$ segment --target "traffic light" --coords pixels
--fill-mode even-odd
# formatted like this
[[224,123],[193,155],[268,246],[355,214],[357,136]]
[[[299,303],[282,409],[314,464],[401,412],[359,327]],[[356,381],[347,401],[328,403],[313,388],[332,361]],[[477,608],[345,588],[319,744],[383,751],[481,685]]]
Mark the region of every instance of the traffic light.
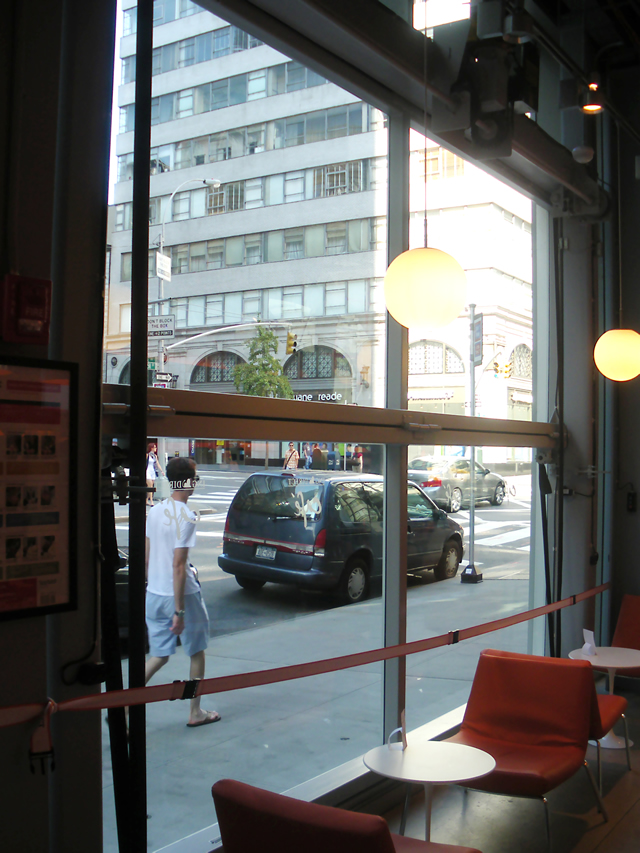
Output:
[[500,374],[500,366],[498,361],[494,361],[493,363],[494,375],[495,378],[498,378]]
[[504,367],[504,374],[505,378],[509,378],[512,376],[513,368],[513,363],[511,362],[507,362]]
[[290,332],[287,333],[286,348],[286,354],[296,353],[297,349],[297,335]]

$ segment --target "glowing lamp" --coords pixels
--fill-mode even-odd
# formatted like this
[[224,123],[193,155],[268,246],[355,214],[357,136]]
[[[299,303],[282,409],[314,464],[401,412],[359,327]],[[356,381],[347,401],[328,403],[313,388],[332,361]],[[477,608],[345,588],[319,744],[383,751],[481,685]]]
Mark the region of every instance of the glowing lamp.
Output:
[[615,381],[627,381],[634,378],[640,374],[640,334],[630,329],[609,330],[599,338],[594,349],[594,360],[598,369],[605,377]]
[[466,275],[460,264],[448,254],[436,248],[417,248],[405,252],[396,257],[387,269],[384,282],[384,291],[387,310],[404,327],[425,327],[436,328],[446,326],[459,316],[466,304]]

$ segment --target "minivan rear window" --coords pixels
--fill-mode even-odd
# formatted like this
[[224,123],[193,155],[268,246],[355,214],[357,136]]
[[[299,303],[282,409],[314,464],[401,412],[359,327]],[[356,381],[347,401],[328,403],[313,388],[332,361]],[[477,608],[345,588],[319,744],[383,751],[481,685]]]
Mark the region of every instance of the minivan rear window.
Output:
[[323,483],[283,476],[251,476],[243,485],[235,496],[232,506],[234,510],[278,518],[314,519],[319,517],[322,511]]

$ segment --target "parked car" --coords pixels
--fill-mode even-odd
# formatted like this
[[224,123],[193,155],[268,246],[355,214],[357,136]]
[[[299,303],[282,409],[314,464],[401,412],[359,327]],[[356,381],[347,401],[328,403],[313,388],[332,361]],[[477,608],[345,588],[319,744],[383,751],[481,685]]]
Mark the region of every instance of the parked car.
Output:
[[[236,494],[229,508],[223,536],[223,549],[217,563],[226,572],[234,574],[239,585],[248,590],[259,590],[268,582],[293,584],[303,588],[334,590],[344,603],[358,602],[367,596],[372,578],[381,576],[383,544],[383,478],[375,474],[355,475],[301,471],[278,474],[256,473],[250,476]],[[463,557],[463,528],[444,513],[416,484],[408,483],[407,572],[419,572],[433,568],[438,579],[453,578]]]
[[[425,457],[414,458],[409,464],[408,478],[419,485],[437,505],[450,513],[455,513],[463,506],[470,506],[471,471],[470,460],[463,457]],[[476,462],[475,467],[475,502],[488,500],[492,505],[498,506],[503,503],[506,492],[506,483],[503,478]]]

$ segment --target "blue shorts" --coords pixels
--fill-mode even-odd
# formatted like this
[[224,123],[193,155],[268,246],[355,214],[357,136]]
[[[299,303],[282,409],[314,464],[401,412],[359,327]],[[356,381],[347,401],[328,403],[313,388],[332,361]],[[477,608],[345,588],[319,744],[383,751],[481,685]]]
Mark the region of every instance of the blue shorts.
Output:
[[[154,657],[166,657],[175,653],[177,644],[177,635],[171,632],[175,607],[174,596],[162,596],[146,592],[146,621],[149,639],[149,652]],[[185,595],[185,609],[184,630],[180,635],[181,643],[187,655],[191,656],[207,648],[209,636],[209,617],[200,592]]]

